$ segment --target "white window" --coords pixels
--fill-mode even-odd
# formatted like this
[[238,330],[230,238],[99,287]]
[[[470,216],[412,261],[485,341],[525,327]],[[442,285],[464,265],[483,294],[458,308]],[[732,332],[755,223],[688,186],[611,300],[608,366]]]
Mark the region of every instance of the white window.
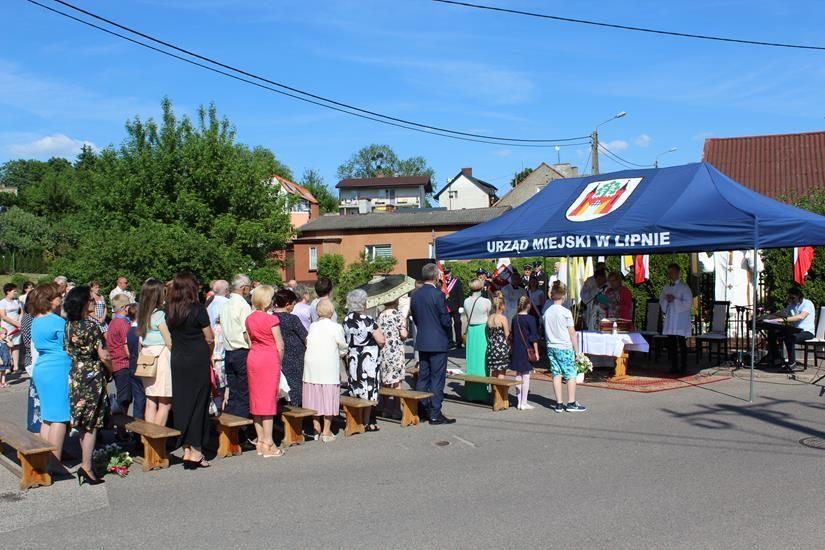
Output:
[[377,258],[384,258],[392,256],[391,249],[391,245],[387,244],[383,244],[381,245],[367,245],[365,248],[365,255],[367,259],[373,260]]
[[317,247],[310,247],[309,250],[309,268],[308,266],[309,271],[317,271]]

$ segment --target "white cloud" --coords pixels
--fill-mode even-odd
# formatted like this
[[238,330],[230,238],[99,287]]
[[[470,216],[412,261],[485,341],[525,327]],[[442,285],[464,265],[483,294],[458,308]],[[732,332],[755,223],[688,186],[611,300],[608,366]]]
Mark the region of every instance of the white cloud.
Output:
[[88,145],[94,150],[99,149],[96,145],[89,141],[70,138],[64,134],[57,134],[46,136],[27,143],[13,144],[6,147],[13,156],[26,158],[47,159],[53,157],[63,157],[68,159],[72,159],[78,155],[83,145]]
[[505,158],[510,157],[512,154],[512,150],[508,149],[501,149],[503,150],[498,150],[493,152],[494,155],[498,157]]
[[622,140],[613,140],[608,142],[601,142],[601,145],[613,152],[617,152],[626,150],[629,146],[629,142]]
[[643,133],[637,137],[634,141],[635,145],[642,148],[646,147],[650,144],[651,140],[649,135]]

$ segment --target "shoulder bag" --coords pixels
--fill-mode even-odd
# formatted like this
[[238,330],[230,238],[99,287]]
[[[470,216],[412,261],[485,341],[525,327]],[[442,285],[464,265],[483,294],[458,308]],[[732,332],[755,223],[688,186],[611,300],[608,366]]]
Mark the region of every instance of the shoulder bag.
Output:
[[517,314],[515,318],[515,324],[517,325],[521,338],[523,341],[527,351],[528,361],[532,363],[539,361],[539,359],[533,346],[527,342],[522,329],[520,321]]
[[142,339],[141,338],[140,347],[140,351],[138,355],[135,376],[145,378],[154,378],[157,373],[157,368],[158,356],[143,353]]
[[463,328],[462,333],[462,343],[466,346],[467,335],[475,306],[480,298],[481,297],[476,297],[475,301],[474,301],[469,314],[467,318],[467,322],[466,327]]

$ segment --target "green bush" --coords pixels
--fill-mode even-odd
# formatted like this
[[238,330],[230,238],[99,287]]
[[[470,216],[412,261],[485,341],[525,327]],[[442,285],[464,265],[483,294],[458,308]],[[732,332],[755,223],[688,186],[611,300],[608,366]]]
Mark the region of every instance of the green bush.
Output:
[[318,258],[317,267],[317,274],[318,278],[326,277],[331,281],[334,287],[338,287],[345,265],[345,261],[343,256],[339,254],[323,254]]

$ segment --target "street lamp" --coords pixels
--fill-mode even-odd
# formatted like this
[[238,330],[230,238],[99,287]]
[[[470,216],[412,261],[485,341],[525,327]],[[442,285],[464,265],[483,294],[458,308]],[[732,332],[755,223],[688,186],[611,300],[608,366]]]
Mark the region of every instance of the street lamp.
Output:
[[657,168],[659,167],[659,157],[663,155],[677,151],[678,147],[672,147],[666,151],[660,153],[656,155],[654,163],[654,167]]
[[620,112],[596,126],[592,134],[591,139],[592,174],[599,175],[599,159],[598,155],[599,151],[598,132],[598,128],[603,125],[616,119],[622,118],[628,114],[624,111],[620,111]]

